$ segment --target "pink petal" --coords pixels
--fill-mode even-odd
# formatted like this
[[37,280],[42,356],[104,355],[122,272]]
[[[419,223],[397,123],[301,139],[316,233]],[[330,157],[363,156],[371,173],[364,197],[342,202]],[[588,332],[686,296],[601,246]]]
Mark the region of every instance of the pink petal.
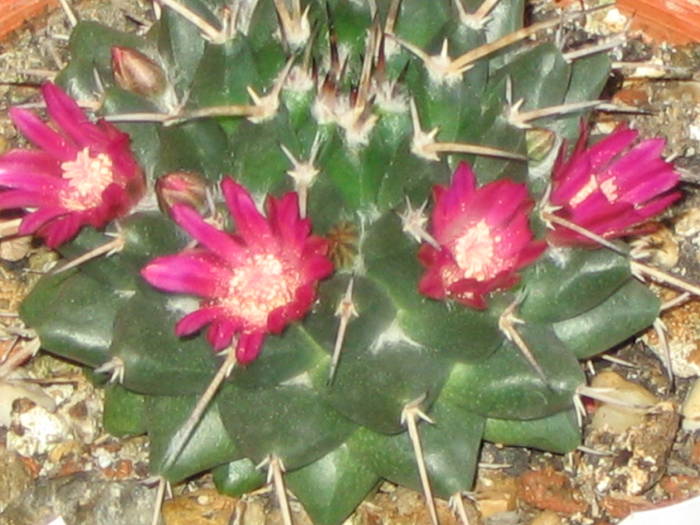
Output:
[[644,206],[636,210],[636,212],[642,220],[646,220],[659,214],[666,210],[670,206],[677,201],[684,195],[680,192],[673,192],[649,202]]
[[472,279],[463,279],[452,284],[449,288],[448,296],[466,306],[479,310],[485,309],[487,305],[484,295],[487,291],[482,289],[481,284]]
[[0,163],[0,186],[4,186],[10,188],[14,188],[22,190],[28,190],[40,193],[53,194],[53,197],[61,188],[66,186],[64,181],[52,175],[14,171],[12,172],[4,172]]
[[449,187],[445,188],[440,186],[434,186],[433,191],[436,204],[433,211],[432,220],[432,229],[434,236],[440,240],[443,235],[447,235],[446,230],[454,225],[455,216],[464,215],[466,210],[464,204],[470,200],[475,192],[476,180],[474,175],[469,165],[461,161],[456,170]]
[[515,217],[508,227],[493,233],[495,240],[495,250],[499,257],[503,260],[517,259],[520,252],[528,247],[532,242],[532,235],[529,226],[529,220],[526,215],[522,214]]
[[314,255],[326,255],[328,251],[329,247],[329,241],[322,237],[312,235],[308,237],[304,240],[304,244],[302,253],[302,257],[310,257]]
[[50,155],[62,161],[70,161],[74,160],[79,150],[65,138],[53,130],[40,119],[30,111],[18,108],[10,108],[9,113],[15,125],[25,137]]
[[89,225],[96,229],[100,229],[109,221],[124,214],[128,210],[129,206],[128,202],[125,202],[126,196],[122,187],[117,184],[111,184],[102,192],[102,202],[96,207],[86,209],[81,211],[82,221],[83,225]]
[[621,198],[625,201],[634,204],[639,204],[647,201],[675,187],[678,183],[680,178],[678,174],[665,166],[655,166],[651,165],[649,170],[645,170],[639,173],[639,178],[630,188],[625,191]]
[[439,300],[445,298],[445,290],[440,271],[435,266],[427,270],[420,279],[418,286],[419,293],[431,298]]
[[315,281],[297,289],[294,298],[292,302],[277,308],[268,314],[266,326],[266,332],[276,334],[281,333],[288,324],[304,317],[311,307],[316,298]]
[[453,180],[451,186],[459,194],[463,196],[469,195],[475,191],[476,187],[476,177],[471,167],[468,163],[461,161],[457,167],[453,176]]
[[613,226],[621,231],[625,230],[634,224],[640,222],[639,218],[633,207],[627,203],[618,203],[617,205],[602,209],[586,218],[586,222],[580,221],[576,221],[576,223],[591,231],[600,235],[607,235],[611,233]]
[[587,158],[583,158],[572,163],[571,162],[569,167],[564,167],[561,171],[553,173],[553,187],[550,200],[554,205],[566,205],[576,197],[588,184],[592,177],[591,172],[590,163]]
[[287,319],[287,323],[301,319],[311,307],[316,298],[316,291],[315,287],[316,281],[312,281],[307,284],[298,288],[296,291],[293,302],[289,304],[285,307],[285,316]]
[[333,263],[326,257],[322,255],[315,255],[303,261],[304,267],[304,276],[307,281],[313,281],[315,282],[323,279],[331,275],[334,269]]
[[429,267],[436,264],[438,255],[439,252],[431,245],[425,243],[420,246],[417,256],[419,260],[424,266]]
[[635,141],[638,135],[637,131],[625,128],[618,128],[611,134],[594,145],[589,148],[585,154],[590,158],[590,165],[592,170],[596,171],[603,168]]
[[601,216],[607,217],[622,210],[628,209],[631,205],[623,201],[619,201],[611,203],[601,191],[596,191],[571,210],[563,209],[569,211],[569,220],[581,226],[585,227],[595,221]]
[[180,337],[190,335],[200,330],[201,328],[215,319],[221,317],[225,313],[223,309],[219,307],[204,307],[206,308],[201,308],[185,316],[176,323],[175,330],[175,334]]
[[49,155],[45,151],[16,149],[8,152],[0,157],[0,174],[17,173],[42,175],[43,176],[50,176],[59,179],[62,174],[60,163],[57,159]]
[[127,193],[121,185],[113,183],[106,187],[102,194],[102,202],[98,207],[86,211],[93,212],[94,216],[89,223],[96,228],[101,228],[108,222],[124,215],[128,212],[132,204]]
[[0,210],[6,210],[19,209],[27,207],[39,207],[46,204],[54,204],[53,199],[54,196],[49,194],[48,196],[32,191],[16,190],[8,190],[0,192]]
[[470,214],[485,220],[490,227],[497,226],[507,223],[515,213],[525,214],[530,206],[527,189],[524,184],[519,184],[506,179],[502,179],[488,184],[478,190],[478,197],[472,205]]
[[458,167],[453,177],[451,184],[441,196],[440,201],[435,207],[439,214],[446,218],[454,216],[463,212],[463,202],[469,199],[475,191],[476,179],[471,169],[468,164],[461,162]]
[[190,252],[156,258],[141,270],[142,277],[153,286],[166,291],[196,295],[202,297],[216,297],[225,285],[228,271],[215,263],[211,255],[198,252]]
[[81,218],[79,213],[68,213],[68,214],[60,216],[52,220],[43,227],[39,229],[39,235],[43,237],[47,246],[52,249],[54,249],[75,237],[82,226]]
[[237,362],[243,365],[248,364],[256,359],[260,353],[265,334],[261,332],[254,332],[252,333],[242,333],[239,337],[238,344],[236,350],[236,356]]
[[128,134],[122,132],[112,125],[101,120],[96,123],[106,138],[102,140],[107,144],[101,149],[104,149],[103,153],[107,154],[112,160],[113,166],[113,170],[121,183],[126,184],[130,181],[135,181],[139,186],[139,190],[135,194],[139,198],[145,189],[144,178],[142,171],[132,153],[130,148],[131,140]]
[[220,318],[212,321],[211,325],[207,331],[206,337],[213,349],[217,352],[224,349],[231,344],[234,334],[239,326],[224,318]]
[[[672,170],[660,155],[664,142],[659,140],[651,141],[646,141],[627,153],[597,176],[600,183],[608,179],[612,179],[620,194],[626,194],[631,189],[635,188],[639,183],[648,182],[650,178],[655,178],[655,174],[661,174]],[[645,146],[641,150],[640,146]]]
[[266,329],[268,333],[277,334],[281,333],[289,322],[289,318],[287,315],[287,309],[284,307],[279,307],[274,310],[268,315]]
[[101,150],[105,141],[105,136],[95,124],[91,123],[84,111],[79,107],[75,101],[56,85],[51,83],[47,83],[42,86],[42,93],[47,105],[47,111],[52,120],[67,134],[80,149],[91,146]]
[[19,231],[19,235],[26,235],[34,233],[37,230],[51,220],[61,215],[68,213],[66,209],[55,207],[43,207],[32,213],[25,215],[20,226]]
[[236,224],[236,228],[238,232],[247,244],[256,245],[262,244],[267,245],[271,239],[272,233],[269,225],[267,221],[256,208],[255,204],[247,190],[230,178],[226,178],[222,181],[221,185],[227,205]]
[[520,252],[517,264],[515,269],[520,269],[533,263],[542,255],[547,248],[547,243],[543,241],[535,241],[530,243]]
[[182,204],[175,204],[171,211],[174,221],[184,229],[195,239],[201,244],[233,265],[240,265],[246,256],[245,250],[228,234],[205,222],[196,210],[186,205]]
[[311,229],[310,220],[301,220],[298,202],[298,195],[294,192],[289,192],[280,199],[276,199],[272,196],[267,199],[268,220],[274,231],[281,240],[281,244],[290,248],[296,248],[300,250],[304,243],[305,239],[309,236]]

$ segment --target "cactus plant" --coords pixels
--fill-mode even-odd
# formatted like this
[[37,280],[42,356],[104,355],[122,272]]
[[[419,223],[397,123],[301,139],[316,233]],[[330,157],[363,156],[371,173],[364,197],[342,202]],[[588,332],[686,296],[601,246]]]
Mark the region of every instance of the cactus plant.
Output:
[[[209,469],[221,491],[238,495],[266,483],[256,465],[268,464],[276,483],[285,482],[317,523],[340,523],[382,478],[449,499],[471,488],[482,439],[564,453],[580,443],[573,401],[585,378],[577,361],[604,352],[654,322],[660,309],[658,299],[633,276],[633,265],[619,240],[602,249],[570,226],[581,218],[595,237],[620,237],[675,200],[678,177],[660,157],[660,141],[630,147],[637,134],[623,129],[590,150],[585,130],[569,160],[566,144],[580,136],[579,120],[595,106],[611,65],[604,51],[567,53],[538,34],[562,23],[561,19],[523,27],[523,1],[425,0],[245,0],[160,0],[159,18],[143,35],[124,34],[85,20],[74,28],[70,41],[71,60],[56,81],[76,100],[92,103],[102,120],[94,125],[58,86],[43,87],[49,114],[64,136],[17,109],[12,118],[44,152],[11,152],[0,161],[0,208],[32,207],[20,231],[37,232],[73,263],[43,277],[22,305],[21,316],[38,334],[45,350],[112,375],[105,406],[107,428],[116,434],[149,433],[151,470],[172,483]],[[648,161],[647,185],[634,192],[628,164]],[[96,162],[106,176],[87,182]],[[73,187],[82,200],[62,198]]]

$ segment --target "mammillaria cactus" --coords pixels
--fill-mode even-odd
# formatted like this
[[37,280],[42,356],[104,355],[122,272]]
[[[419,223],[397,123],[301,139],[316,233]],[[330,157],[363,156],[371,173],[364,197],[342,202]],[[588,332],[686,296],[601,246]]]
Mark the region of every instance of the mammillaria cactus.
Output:
[[[0,160],[1,207],[43,207],[44,201],[16,196],[26,185],[75,186],[78,164],[127,162],[126,177],[145,172],[147,195],[96,219],[81,216],[58,235],[49,233],[53,211],[31,211],[21,232],[39,231],[63,256],[82,262],[43,277],[22,305],[23,320],[38,333],[45,350],[112,375],[105,406],[107,429],[117,434],[149,433],[152,471],[171,483],[210,469],[221,491],[239,495],[266,482],[255,464],[268,467],[284,507],[286,483],[317,523],[340,523],[382,478],[423,490],[435,522],[432,494],[458,502],[471,487],[482,439],[566,453],[581,439],[573,401],[586,384],[578,360],[604,352],[655,322],[659,300],[633,274],[652,270],[629,257],[622,243],[605,240],[625,235],[675,200],[678,176],[661,157],[662,141],[644,141],[629,149],[637,133],[623,129],[589,148],[585,130],[567,161],[566,141],[576,140],[582,115],[601,103],[595,100],[608,76],[609,60],[600,47],[563,51],[540,33],[563,23],[560,19],[523,27],[523,1],[375,0],[160,0],[157,20],[143,35],[123,34],[87,21],[77,24],[70,39],[72,59],[56,81],[110,124],[91,124],[53,84],[44,87],[73,118],[63,118],[47,96],[49,113],[74,143],[69,156],[55,137],[35,141],[26,117],[17,124],[54,159],[52,169],[34,171],[13,161],[39,153],[11,152]],[[112,205],[100,169],[85,184],[86,211]],[[130,164],[125,132],[141,168]],[[644,162],[644,182],[630,168]]]

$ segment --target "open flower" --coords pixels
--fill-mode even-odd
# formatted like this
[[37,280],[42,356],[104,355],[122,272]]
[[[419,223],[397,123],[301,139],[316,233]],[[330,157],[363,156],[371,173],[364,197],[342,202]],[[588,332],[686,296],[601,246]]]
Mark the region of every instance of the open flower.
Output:
[[143,194],[144,186],[143,174],[129,149],[130,137],[105,121],[91,122],[75,101],[55,85],[48,83],[41,88],[46,103],[47,111],[57,130],[43,122],[32,112],[18,108],[11,108],[10,116],[17,127],[39,150],[15,149],[0,157],[0,189],[0,210],[25,209],[29,211],[24,217],[19,229],[21,235],[36,233],[44,238],[49,247],[54,248],[73,238],[84,225],[100,228],[113,219],[125,215]]
[[142,275],[151,285],[167,291],[197,295],[203,298],[200,308],[181,319],[174,328],[178,336],[192,334],[208,324],[207,339],[216,351],[227,347],[237,334],[236,360],[243,365],[257,358],[266,333],[279,333],[290,323],[305,316],[315,299],[317,282],[333,272],[333,265],[326,256],[327,242],[323,238],[311,235],[311,222],[300,218],[297,193],[291,192],[279,198],[269,197],[266,202],[267,218],[258,211],[249,193],[229,177],[222,181],[223,194],[236,226],[236,234],[230,234],[211,226],[192,208],[183,204],[173,205],[172,212],[173,219],[199,242],[200,246],[174,255],[160,257],[150,262],[142,271]]
[[[666,142],[660,138],[645,140],[634,144],[638,136],[637,132],[622,126],[617,129],[609,136],[587,149],[588,129],[583,125],[579,139],[570,157],[564,161],[564,146],[553,168],[550,203],[556,215],[605,238],[615,238],[635,233],[637,226],[663,211],[681,196],[680,192],[671,190],[679,183],[679,177],[672,165],[664,160],[661,155]],[[578,244],[593,244],[591,240],[563,226],[555,226],[548,236],[550,242],[563,245]]]
[[431,234],[440,246],[440,250],[428,244],[421,245],[418,256],[421,262],[427,268],[419,284],[419,291],[426,296],[436,299],[453,299],[465,305],[480,309],[486,308],[485,296],[492,291],[511,287],[519,281],[518,270],[534,261],[546,249],[542,241],[533,241],[528,221],[528,215],[533,206],[525,185],[506,180],[495,181],[477,189],[474,174],[466,163],[460,163],[449,187],[435,186],[434,191],[435,204],[431,219]]

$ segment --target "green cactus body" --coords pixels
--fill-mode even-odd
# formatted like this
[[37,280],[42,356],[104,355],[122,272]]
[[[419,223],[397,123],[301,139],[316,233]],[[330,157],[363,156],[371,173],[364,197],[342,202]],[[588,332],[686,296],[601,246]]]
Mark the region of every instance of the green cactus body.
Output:
[[[418,292],[422,271],[416,240],[406,232],[407,199],[415,207],[429,200],[434,184],[446,185],[460,160],[471,164],[480,185],[507,179],[525,184],[534,202],[544,196],[556,141],[576,138],[581,112],[547,117],[532,122],[555,138],[527,157],[533,134],[517,117],[528,111],[597,98],[610,69],[607,57],[599,53],[570,62],[552,42],[524,40],[481,54],[478,49],[522,28],[523,1],[501,1],[484,21],[462,15],[477,11],[479,1],[407,0],[400,2],[333,0],[295,2],[264,0],[240,2],[233,26],[226,28],[223,0],[181,1],[221,34],[206,41],[200,29],[166,6],[159,20],[142,36],[119,33],[90,22],[79,22],[69,43],[73,58],[58,80],[78,100],[101,95],[101,115],[160,114],[166,118],[119,124],[132,138],[132,148],[146,174],[149,189],[168,171],[199,172],[213,188],[229,173],[258,199],[292,190],[305,195],[306,213],[316,234],[329,236],[336,270],[319,284],[312,311],[277,335],[268,335],[258,360],[235,369],[209,405],[199,425],[173,464],[162,461],[168,444],[221,363],[202,336],[176,337],[173,325],[193,308],[193,298],[156,291],[138,273],[150,259],[182,250],[189,241],[172,221],[155,209],[152,193],[142,201],[142,210],[119,222],[126,243],[121,252],[42,279],[22,305],[22,319],[38,332],[45,350],[93,368],[112,362],[122,365],[122,381],[106,397],[106,427],[119,435],[147,431],[151,436],[151,469],[173,482],[212,468],[220,491],[237,495],[260,486],[266,479],[253,466],[274,455],[284,463],[288,485],[318,524],[340,524],[381,478],[416,488],[421,486],[403,408],[416,400],[434,423],[418,425],[429,478],[436,494],[446,498],[471,488],[481,439],[566,453],[579,443],[580,431],[572,414],[575,389],[586,381],[577,360],[605,351],[652,323],[660,310],[657,298],[633,278],[628,259],[609,251],[587,248],[550,248],[522,272],[517,286],[489,294],[487,309],[473,309],[451,300],[434,300]],[[127,91],[117,83],[109,63],[112,46],[136,48],[166,72],[167,86],[148,97]],[[354,316],[348,317],[334,380],[327,379],[341,319],[337,313],[351,281]],[[539,364],[539,372],[502,328],[502,313],[518,297],[516,330]],[[60,251],[72,258],[110,239],[89,227]],[[530,214],[533,231],[546,230],[534,211]],[[492,147],[483,155],[458,144]],[[508,111],[522,98],[518,114]]]

